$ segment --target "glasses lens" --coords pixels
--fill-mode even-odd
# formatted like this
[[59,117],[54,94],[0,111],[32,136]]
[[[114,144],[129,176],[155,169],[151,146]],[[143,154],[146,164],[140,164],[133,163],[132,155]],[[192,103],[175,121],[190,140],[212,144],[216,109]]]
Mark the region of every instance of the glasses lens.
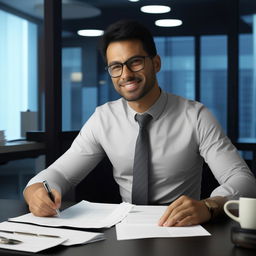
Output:
[[127,65],[130,70],[135,72],[138,71],[142,70],[144,67],[144,59],[146,58],[142,57],[137,57],[130,59],[127,63]]
[[121,75],[122,71],[122,64],[114,64],[108,67],[109,74],[113,77],[117,77]]

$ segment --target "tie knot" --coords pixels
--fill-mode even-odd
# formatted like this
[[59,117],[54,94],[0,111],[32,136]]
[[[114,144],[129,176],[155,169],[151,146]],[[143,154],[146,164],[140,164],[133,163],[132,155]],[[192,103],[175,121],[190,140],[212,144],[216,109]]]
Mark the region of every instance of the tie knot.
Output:
[[147,126],[150,121],[152,118],[152,116],[150,114],[146,113],[141,115],[140,114],[136,114],[135,116],[135,120],[139,123],[140,128],[142,129]]

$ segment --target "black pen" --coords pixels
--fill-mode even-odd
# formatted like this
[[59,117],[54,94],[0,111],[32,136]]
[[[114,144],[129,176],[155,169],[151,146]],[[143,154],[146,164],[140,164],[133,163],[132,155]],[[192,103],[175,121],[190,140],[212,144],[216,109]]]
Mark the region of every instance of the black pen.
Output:
[[[54,202],[55,202],[54,195],[53,195],[50,187],[47,181],[45,181],[47,180],[43,181],[44,188],[45,188],[47,192],[50,199]],[[57,208],[56,211],[56,212],[58,216],[60,216],[60,212]]]

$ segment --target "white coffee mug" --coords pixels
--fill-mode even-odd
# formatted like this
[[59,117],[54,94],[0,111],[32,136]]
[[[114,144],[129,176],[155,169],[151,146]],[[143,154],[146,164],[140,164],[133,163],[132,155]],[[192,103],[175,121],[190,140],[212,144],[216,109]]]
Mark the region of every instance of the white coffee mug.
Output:
[[[239,200],[233,200],[227,201],[224,205],[224,210],[227,215],[234,220],[238,222],[239,222],[241,227],[247,229],[256,229],[256,198],[252,198],[240,197]],[[229,204],[230,206],[231,204],[235,205],[234,204],[238,205],[239,209],[239,215],[238,217],[232,214],[228,208]]]

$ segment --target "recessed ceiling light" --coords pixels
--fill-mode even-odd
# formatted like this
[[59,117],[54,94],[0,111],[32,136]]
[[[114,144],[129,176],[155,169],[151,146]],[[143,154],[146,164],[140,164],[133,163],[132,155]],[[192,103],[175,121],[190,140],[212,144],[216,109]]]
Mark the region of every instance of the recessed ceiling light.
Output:
[[182,25],[182,21],[178,19],[159,19],[161,20],[156,20],[155,23],[156,26],[165,27],[173,27]]
[[144,6],[140,8],[141,11],[145,13],[148,13],[157,14],[170,12],[171,8],[169,6],[159,5],[146,5],[148,6]]
[[138,2],[140,0],[128,0],[131,2]]
[[103,35],[104,31],[103,30],[93,29],[82,29],[84,30],[80,30],[76,33],[78,33],[78,35],[82,36],[95,37]]

